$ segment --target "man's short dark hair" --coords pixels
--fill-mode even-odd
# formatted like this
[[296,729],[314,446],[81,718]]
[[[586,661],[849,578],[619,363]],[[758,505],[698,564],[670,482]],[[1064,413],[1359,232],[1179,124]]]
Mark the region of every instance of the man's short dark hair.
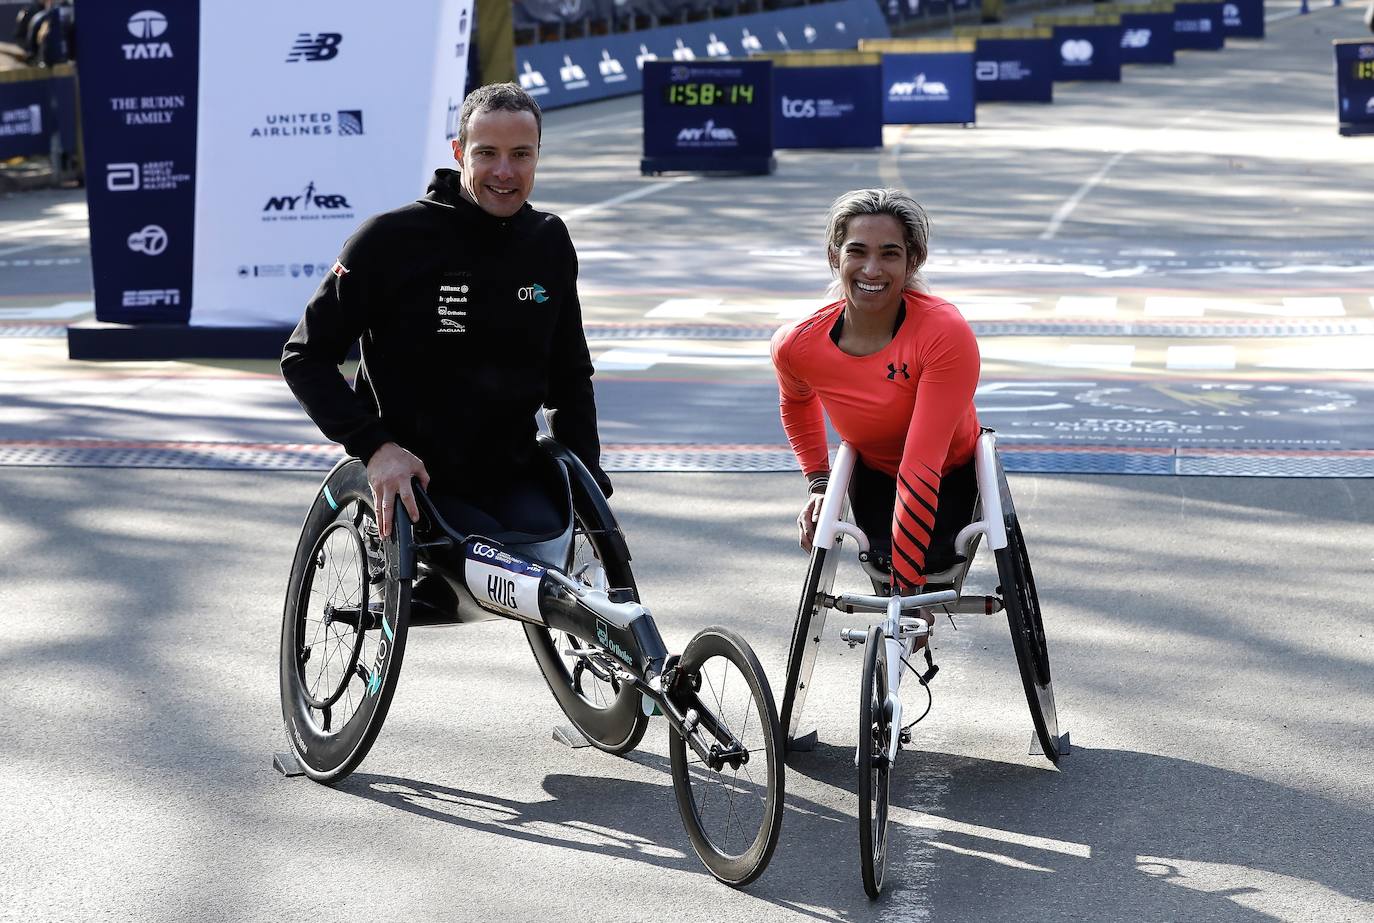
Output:
[[470,120],[476,114],[495,111],[530,112],[534,115],[539,136],[542,141],[542,113],[536,101],[515,83],[501,83],[482,86],[469,93],[463,103],[460,114],[458,140],[460,148],[465,148]]

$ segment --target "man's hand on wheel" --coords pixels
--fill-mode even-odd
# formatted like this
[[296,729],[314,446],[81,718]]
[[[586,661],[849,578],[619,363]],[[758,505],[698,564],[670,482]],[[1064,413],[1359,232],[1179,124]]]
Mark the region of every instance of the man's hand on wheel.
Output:
[[812,493],[797,520],[799,531],[799,543],[804,552],[811,553],[821,506],[824,499],[824,493]]
[[379,520],[378,527],[382,538],[389,537],[394,519],[394,500],[399,495],[413,523],[420,517],[411,486],[411,477],[418,478],[422,487],[428,488],[430,477],[422,461],[416,456],[393,442],[387,442],[376,450],[367,463],[367,474]]

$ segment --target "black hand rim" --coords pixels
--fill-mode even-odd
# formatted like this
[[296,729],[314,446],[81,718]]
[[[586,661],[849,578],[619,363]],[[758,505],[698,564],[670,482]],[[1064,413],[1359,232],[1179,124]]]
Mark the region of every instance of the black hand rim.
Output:
[[[297,609],[296,654],[297,679],[302,697],[306,704],[317,710],[331,709],[343,695],[354,676],[365,639],[365,631],[362,625],[354,627],[354,639],[346,661],[342,666],[338,684],[326,698],[320,698],[313,693],[305,672],[308,662],[306,651],[308,646],[312,651],[309,659],[314,659],[313,650],[320,643],[314,639],[309,645],[305,644],[303,629],[310,621],[308,609],[315,588],[314,575],[326,571],[342,580],[343,574],[338,567],[326,567],[326,547],[332,537],[341,530],[347,535],[359,569],[360,599],[354,601],[362,619],[368,611],[370,582],[367,578],[367,561],[363,537],[352,521],[340,520],[328,524],[312,549],[308,562],[308,577],[303,581]],[[337,623],[320,621],[315,635]],[[332,588],[324,594],[328,598],[333,596]]]

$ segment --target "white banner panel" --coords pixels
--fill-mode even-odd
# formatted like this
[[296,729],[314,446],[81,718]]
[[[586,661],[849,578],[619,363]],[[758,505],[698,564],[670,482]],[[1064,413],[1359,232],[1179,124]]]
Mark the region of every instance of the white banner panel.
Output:
[[420,197],[434,168],[453,162],[446,140],[450,102],[462,103],[473,0],[408,0],[404,15],[380,15],[376,5],[325,0],[240,0],[234,3],[202,3],[194,271],[190,324],[210,326],[294,325],[347,236],[368,216]]

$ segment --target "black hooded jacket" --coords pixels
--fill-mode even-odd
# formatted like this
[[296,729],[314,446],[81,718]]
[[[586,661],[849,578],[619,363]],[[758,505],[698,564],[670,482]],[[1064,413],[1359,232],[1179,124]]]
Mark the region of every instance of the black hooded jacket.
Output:
[[[326,436],[365,462],[385,442],[394,441],[423,460],[437,489],[463,495],[481,491],[482,481],[506,481],[528,475],[538,462],[536,411],[547,407],[551,433],[585,463],[609,496],[611,486],[600,468],[592,372],[576,288],[577,260],[567,229],[559,218],[525,205],[511,218],[496,218],[460,196],[457,171],[438,170],[424,199],[368,219],[347,242],[332,272],[326,276],[285,347],[281,364],[283,375],[303,408]],[[363,360],[352,389],[337,368],[360,339]]]

